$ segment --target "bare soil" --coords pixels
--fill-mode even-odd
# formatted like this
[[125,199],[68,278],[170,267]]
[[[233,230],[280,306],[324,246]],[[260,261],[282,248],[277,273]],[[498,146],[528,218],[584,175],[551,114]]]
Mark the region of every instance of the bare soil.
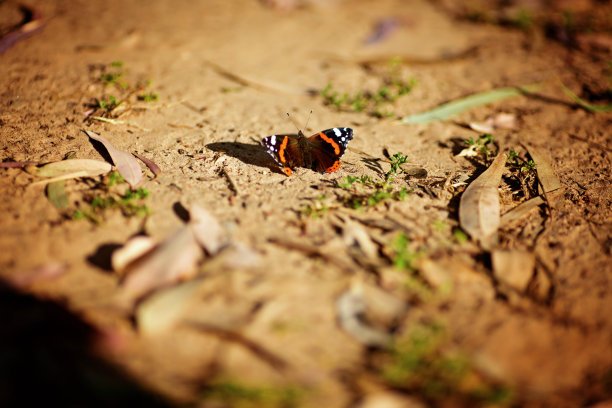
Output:
[[[609,103],[612,40],[600,25],[596,36],[565,42],[542,23],[524,31],[497,19],[476,23],[461,17],[472,15],[441,2],[403,1],[258,2],[254,1],[35,1],[28,3],[42,14],[46,26],[0,55],[0,160],[46,163],[73,157],[104,160],[103,151],[81,129],[99,132],[121,150],[142,154],[164,170],[156,179],[145,167],[150,215],[130,217],[113,208],[102,212],[97,223],[73,217],[109,177],[66,181],[69,208],[57,209],[25,168],[0,168],[0,277],[4,281],[0,303],[0,406],[194,406],[406,407],[411,406],[507,406],[550,407],[607,406],[612,403],[612,240],[611,135],[612,113],[585,111],[566,96],[558,81],[595,104]],[[261,261],[245,268],[209,256],[198,265],[202,293],[191,312],[207,324],[199,328],[181,325],[155,336],[142,336],[132,319],[109,308],[122,280],[110,267],[110,255],[136,233],[162,240],[184,224],[183,211],[195,203],[211,211],[231,236],[256,252]],[[461,237],[457,215],[460,193],[484,170],[485,161],[456,156],[466,140],[479,134],[461,124],[484,120],[502,111],[516,116],[516,126],[493,132],[499,150],[513,149],[526,158],[525,145],[535,146],[547,157],[564,190],[555,205],[544,205],[500,231],[499,248],[523,250],[537,260],[527,287],[510,287],[493,274],[490,253]],[[301,128],[312,110],[305,134],[338,126],[353,128],[355,134],[338,172],[323,175],[302,167],[285,177],[259,143],[264,136],[297,133],[287,111]],[[369,347],[343,326],[337,302],[348,289],[364,299],[370,324],[393,337],[398,345],[420,327],[433,350],[402,380],[394,379],[389,367],[418,351]],[[401,124],[400,118],[479,91],[539,83],[540,91],[474,108],[446,121],[416,125]],[[384,152],[406,154],[408,162],[428,173],[423,179],[398,173],[390,186],[411,192],[402,200],[392,198],[354,210],[350,205],[361,186],[341,187],[347,176],[384,180],[390,166]],[[327,103],[320,93],[329,83],[340,93],[377,92],[389,77],[417,80],[409,93],[383,106],[392,118]],[[500,189],[504,213],[527,199],[509,168]],[[357,224],[377,247],[374,261],[346,238],[348,221]],[[1,2],[0,34],[18,27],[24,15],[14,2]],[[608,15],[607,2],[562,2],[580,17]],[[128,100],[129,110],[110,116],[117,124],[91,119],[105,113],[100,104],[111,96]],[[391,17],[399,18],[396,29],[375,43],[364,44],[378,20]],[[469,367],[464,375],[447,379],[444,363],[447,355],[462,355]],[[37,268],[61,264],[61,277],[36,276]],[[398,259],[402,254],[418,258],[403,268]],[[430,270],[438,271],[450,284],[438,285]],[[153,91],[159,99],[147,102],[136,95]],[[105,73],[122,72],[117,81],[103,81]],[[398,247],[398,236],[406,237],[406,247]]]

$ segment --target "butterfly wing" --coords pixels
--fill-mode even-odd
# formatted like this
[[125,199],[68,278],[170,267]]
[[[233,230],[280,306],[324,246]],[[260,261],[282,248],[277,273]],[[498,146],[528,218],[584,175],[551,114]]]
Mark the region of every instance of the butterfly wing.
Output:
[[304,158],[299,146],[298,140],[296,138],[285,135],[273,135],[262,139],[262,144],[279,166],[281,166],[284,173],[290,176],[292,172],[291,167],[302,166],[304,165]]
[[341,165],[340,159],[345,151],[349,141],[353,139],[353,130],[349,128],[332,128],[320,132],[309,137],[310,147],[311,154],[315,160],[313,164],[317,171],[323,173],[325,172],[329,173],[337,171]]

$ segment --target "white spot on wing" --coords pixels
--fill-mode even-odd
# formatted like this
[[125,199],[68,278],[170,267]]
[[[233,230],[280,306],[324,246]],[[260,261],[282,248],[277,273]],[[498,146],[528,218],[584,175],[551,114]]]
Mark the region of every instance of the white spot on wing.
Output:
[[340,130],[341,129],[335,128],[333,129],[336,136],[339,137],[343,134],[342,133]]

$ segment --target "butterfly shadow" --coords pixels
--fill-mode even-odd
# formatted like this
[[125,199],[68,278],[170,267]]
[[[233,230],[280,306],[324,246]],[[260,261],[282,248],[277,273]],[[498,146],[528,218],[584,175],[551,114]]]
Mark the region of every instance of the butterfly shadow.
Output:
[[[265,148],[254,139],[252,144],[237,142],[218,142],[207,144],[205,147],[215,152],[221,152],[238,159],[247,164],[270,169],[276,172],[283,173],[272,157],[266,152]],[[286,135],[296,137],[296,134],[290,134]],[[281,137],[285,135],[277,135]]]

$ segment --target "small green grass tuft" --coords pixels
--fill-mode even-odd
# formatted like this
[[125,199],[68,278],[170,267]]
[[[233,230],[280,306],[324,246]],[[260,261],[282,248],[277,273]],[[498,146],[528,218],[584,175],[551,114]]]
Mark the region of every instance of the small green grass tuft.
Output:
[[208,385],[199,398],[204,401],[220,403],[223,406],[229,406],[237,408],[292,408],[298,406],[303,396],[303,391],[295,387],[259,387],[241,384],[236,382],[229,381],[225,381]]
[[397,268],[403,270],[408,270],[412,272],[416,271],[415,263],[418,258],[422,256],[420,253],[410,250],[409,246],[410,240],[408,236],[404,233],[400,233],[394,240],[392,244],[392,248],[395,254],[393,260],[393,265]]
[[386,180],[390,180],[393,175],[398,174],[398,171],[402,170],[401,169],[401,165],[406,163],[407,161],[407,156],[402,154],[401,152],[395,154],[390,157],[391,162],[391,166],[390,170],[386,173]]
[[495,138],[490,134],[480,134],[477,139],[470,137],[468,139],[464,140],[464,144],[468,146],[458,155],[462,156],[473,157],[480,157],[485,163],[489,162],[493,154],[491,149],[491,145],[495,144]]
[[464,231],[459,228],[454,228],[453,231],[453,237],[456,242],[460,244],[461,244],[465,243],[469,241],[469,239],[467,235]]
[[109,175],[109,177],[108,186],[112,186],[125,182],[125,179],[117,172],[111,172]]
[[327,196],[323,195],[317,197],[313,204],[308,204],[303,206],[300,212],[300,216],[307,218],[321,218],[328,212],[329,208],[327,204],[326,205]]
[[403,201],[410,192],[404,187],[397,189],[385,182],[376,182],[368,175],[363,175],[359,177],[346,176],[344,182],[339,182],[338,186],[350,192],[349,196],[345,196],[343,201],[347,207],[354,209],[359,209],[365,207],[373,207],[387,200]]
[[403,96],[408,94],[418,84],[413,77],[406,81],[400,79],[397,69],[390,72],[383,80],[383,85],[378,89],[373,92],[359,90],[352,94],[336,91],[330,82],[319,92],[325,104],[335,106],[338,110],[360,112],[365,112],[372,116],[380,118],[387,117],[393,117],[394,113],[389,111],[390,105]]
[[[98,108],[103,111],[89,116],[96,118],[100,117],[109,118],[115,118],[131,110],[132,104],[135,100],[146,102],[155,102],[160,99],[159,94],[151,90],[146,89],[151,86],[152,81],[150,79],[144,80],[132,80],[128,69],[123,61],[112,61],[111,63],[101,66],[99,76],[97,80],[103,84],[105,88],[113,87],[117,96],[111,95],[100,98],[96,106],[89,105],[89,107]],[[120,105],[122,109],[117,109]]]
[[118,100],[114,95],[109,95],[108,100],[100,100],[99,103],[99,107],[103,109],[106,113],[109,113],[118,106],[120,102]]
[[521,157],[516,151],[511,150],[508,155],[507,162],[513,177],[517,180],[520,185],[524,197],[527,198],[537,195],[537,187],[536,182],[537,180],[536,165],[534,161],[530,159],[528,160]]
[[138,95],[138,99],[145,102],[155,102],[159,100],[159,94],[155,92],[151,91]]
[[112,172],[108,176],[99,186],[100,191],[84,199],[86,206],[75,209],[71,217],[76,220],[81,219],[87,219],[97,224],[100,224],[105,211],[118,210],[125,216],[130,217],[136,216],[143,217],[150,214],[152,210],[144,203],[150,195],[149,190],[142,188],[134,190],[127,188],[121,192],[118,190],[125,181],[123,177],[117,172]]
[[431,402],[448,399],[476,405],[493,404],[506,405],[511,404],[513,396],[511,390],[506,386],[494,383],[487,380],[476,371],[467,356],[451,347],[448,334],[444,327],[438,324],[419,324],[412,327],[410,332],[396,342],[393,347],[390,360],[382,369],[382,376],[390,385],[416,393]]
[[116,208],[120,210],[124,215],[129,217],[134,216],[144,216],[150,214],[150,209],[147,205],[142,203],[141,201],[146,199],[150,194],[148,190],[140,188],[136,190],[132,190],[128,187],[123,194],[117,196],[109,194],[93,197],[90,203],[90,210],[93,214],[107,209]]

